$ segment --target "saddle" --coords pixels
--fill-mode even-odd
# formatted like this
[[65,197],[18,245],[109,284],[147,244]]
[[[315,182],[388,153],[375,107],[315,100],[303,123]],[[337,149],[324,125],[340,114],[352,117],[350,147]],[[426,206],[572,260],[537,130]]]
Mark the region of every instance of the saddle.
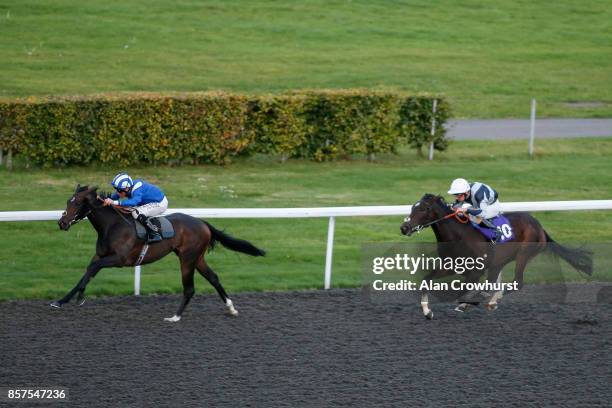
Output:
[[[163,239],[173,238],[175,236],[175,232],[171,222],[164,216],[157,217],[153,217],[149,218],[153,224],[160,228],[160,233]],[[148,241],[148,233],[146,229],[140,222],[136,220],[135,224],[136,228],[136,233],[138,238],[143,240]]]
[[[497,230],[501,232],[499,241],[496,243],[504,243],[512,240],[516,238],[509,220],[503,215],[499,215],[489,220],[491,222],[496,226]],[[480,224],[472,223],[472,226],[478,230],[487,240],[494,241],[496,237],[495,230],[481,225]]]

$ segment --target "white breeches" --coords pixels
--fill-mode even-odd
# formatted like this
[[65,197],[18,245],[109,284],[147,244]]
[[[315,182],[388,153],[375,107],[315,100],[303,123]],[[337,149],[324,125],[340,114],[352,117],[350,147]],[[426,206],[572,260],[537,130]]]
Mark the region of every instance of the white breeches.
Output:
[[500,214],[501,210],[499,201],[498,200],[493,203],[489,205],[483,206],[481,207],[482,211],[478,216],[469,215],[471,220],[478,223],[479,222],[478,218],[490,219]]
[[137,218],[138,214],[143,214],[148,217],[152,217],[157,216],[163,214],[167,210],[168,206],[168,201],[165,196],[161,202],[155,202],[136,207],[134,208],[138,211],[133,211],[132,214],[134,218]]

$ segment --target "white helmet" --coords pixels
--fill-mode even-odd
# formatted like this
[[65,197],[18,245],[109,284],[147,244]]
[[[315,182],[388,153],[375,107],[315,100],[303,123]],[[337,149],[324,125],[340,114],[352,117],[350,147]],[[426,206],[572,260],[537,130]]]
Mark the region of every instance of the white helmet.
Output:
[[470,186],[467,180],[466,180],[462,178],[459,178],[452,181],[448,194],[452,194],[452,195],[465,193],[470,190]]

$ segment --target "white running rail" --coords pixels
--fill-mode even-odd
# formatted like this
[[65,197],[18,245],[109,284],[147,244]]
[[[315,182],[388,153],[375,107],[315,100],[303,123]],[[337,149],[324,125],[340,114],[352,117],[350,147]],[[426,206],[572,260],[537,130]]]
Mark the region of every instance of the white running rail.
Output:
[[[203,208],[189,209],[185,208],[169,209],[165,214],[180,212],[196,217],[209,219],[222,218],[329,218],[324,281],[324,288],[329,289],[331,285],[333,245],[335,226],[335,217],[364,216],[387,216],[391,215],[404,216],[410,214],[412,206],[407,205],[401,206],[376,206],[342,207],[296,208],[249,208],[215,209]],[[504,212],[527,211],[564,211],[587,210],[612,210],[612,200],[586,200],[584,201],[550,201],[528,202],[515,202],[501,203],[501,208]],[[0,212],[0,221],[57,221],[61,216],[62,210],[55,211],[12,211]],[[135,294],[140,295],[140,265],[135,268]]]

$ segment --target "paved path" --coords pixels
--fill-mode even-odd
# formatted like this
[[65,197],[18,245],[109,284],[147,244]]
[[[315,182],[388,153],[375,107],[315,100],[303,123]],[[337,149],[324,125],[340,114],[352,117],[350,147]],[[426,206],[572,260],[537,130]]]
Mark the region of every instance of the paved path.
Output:
[[[530,121],[517,119],[504,119],[500,120],[450,120],[447,126],[448,130],[447,135],[456,140],[491,140],[514,139],[528,139],[530,132]],[[536,139],[547,138],[594,137],[612,137],[612,119],[536,119],[535,134]]]

